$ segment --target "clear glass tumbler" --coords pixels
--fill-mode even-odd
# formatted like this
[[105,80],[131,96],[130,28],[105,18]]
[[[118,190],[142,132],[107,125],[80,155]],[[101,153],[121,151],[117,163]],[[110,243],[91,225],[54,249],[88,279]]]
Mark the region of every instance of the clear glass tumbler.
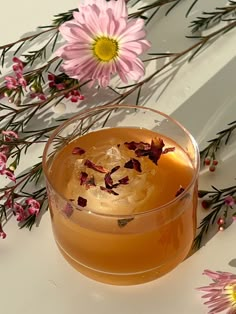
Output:
[[112,105],[99,107],[82,112],[67,121],[57,128],[51,136],[45,148],[43,158],[43,167],[46,180],[53,232],[58,247],[69,263],[86,276],[105,283],[120,285],[140,284],[162,276],[178,265],[189,254],[196,230],[197,182],[199,171],[199,154],[196,142],[184,127],[170,117],[154,109],[132,105]]

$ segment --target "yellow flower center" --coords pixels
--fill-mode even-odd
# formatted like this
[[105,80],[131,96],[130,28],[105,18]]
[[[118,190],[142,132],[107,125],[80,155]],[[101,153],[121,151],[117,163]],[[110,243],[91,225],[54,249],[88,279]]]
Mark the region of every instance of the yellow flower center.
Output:
[[236,305],[236,284],[232,283],[234,284],[229,284],[226,288],[227,293],[230,298],[231,302],[232,300],[233,305]]
[[232,290],[232,297],[235,302],[236,300],[236,286],[234,286]]
[[93,52],[96,57],[101,61],[106,62],[108,62],[112,60],[116,57],[117,57],[119,49],[118,43],[116,40],[106,37],[102,36],[104,37],[98,37],[96,38],[94,43],[93,44]]

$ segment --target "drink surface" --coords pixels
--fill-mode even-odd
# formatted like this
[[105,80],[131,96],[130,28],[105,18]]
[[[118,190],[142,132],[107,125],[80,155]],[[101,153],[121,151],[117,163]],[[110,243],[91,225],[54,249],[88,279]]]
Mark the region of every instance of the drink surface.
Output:
[[[196,227],[197,184],[193,185],[185,196],[159,210],[154,209],[175,199],[180,187],[186,188],[191,182],[194,174],[194,170],[189,158],[176,143],[160,134],[145,129],[133,128],[111,128],[89,133],[73,141],[59,151],[55,156],[50,169],[50,179],[49,202],[55,239],[62,253],[73,266],[83,273],[97,280],[114,284],[135,284],[148,281],[158,277],[172,269],[185,258],[190,250]],[[150,144],[153,139],[161,137],[165,144],[162,151],[171,147],[175,149],[161,155],[156,165],[148,156],[137,157],[135,152],[126,143],[134,142],[138,143],[142,142]],[[117,166],[117,170],[110,174],[113,184],[122,182],[111,189],[119,195],[112,194],[100,187],[106,187],[105,176],[107,172],[100,172],[85,165],[87,159],[97,166],[105,168],[108,173]],[[136,166],[132,169],[123,166],[133,158],[140,162],[141,173]],[[88,186],[81,184],[81,172],[86,173],[87,178],[93,179]],[[77,206],[79,196],[88,202],[81,212]],[[131,221],[120,224],[119,215],[131,215]],[[70,199],[76,206],[68,213],[66,200]],[[81,154],[72,154],[79,148],[85,152]]]
[[[128,128],[111,128],[89,133],[75,140],[61,150],[57,155],[51,167],[50,176],[56,191],[68,199],[73,199],[76,205],[79,196],[87,200],[86,208],[94,212],[115,215],[123,215],[147,211],[156,208],[169,202],[174,199],[177,192],[181,187],[186,188],[192,180],[193,174],[193,168],[188,157],[178,145],[171,140],[146,129]],[[161,137],[164,142],[163,152],[166,148],[174,147],[174,151],[169,152],[161,155],[156,165],[148,156],[137,157],[134,150],[130,149],[126,143],[134,142],[138,143],[142,142],[151,144],[152,139]],[[119,183],[119,180],[126,177],[127,182],[125,182],[112,189],[116,193],[112,194],[106,189],[100,189],[106,187],[105,174],[88,167],[85,164],[86,159],[102,167],[109,171],[115,167],[120,166],[118,170],[111,174],[113,184]],[[131,159],[139,160],[141,170],[125,168],[124,165]],[[81,184],[81,174],[84,173],[94,180],[92,185]],[[82,148],[85,152],[81,155],[72,153],[76,147]]]

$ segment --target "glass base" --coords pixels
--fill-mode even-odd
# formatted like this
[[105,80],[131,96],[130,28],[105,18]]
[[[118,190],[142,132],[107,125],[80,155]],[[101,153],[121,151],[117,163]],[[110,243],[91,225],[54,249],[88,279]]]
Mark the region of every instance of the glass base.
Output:
[[169,272],[173,269],[179,264],[188,256],[190,251],[190,247],[187,248],[170,261],[152,270],[140,273],[123,275],[125,274],[111,274],[98,271],[87,267],[83,265],[76,261],[72,258],[63,250],[57,242],[58,247],[60,251],[64,257],[69,263],[72,266],[81,273],[86,276],[94,280],[104,283],[112,285],[119,285],[123,286],[132,285],[136,285],[152,281],[164,275]]

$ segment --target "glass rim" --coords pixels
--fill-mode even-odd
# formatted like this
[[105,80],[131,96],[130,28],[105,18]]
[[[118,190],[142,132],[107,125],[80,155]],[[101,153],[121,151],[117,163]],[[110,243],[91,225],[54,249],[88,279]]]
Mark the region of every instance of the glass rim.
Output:
[[[179,122],[173,118],[166,114],[153,108],[136,105],[122,104],[112,104],[110,105],[102,105],[94,108],[83,110],[67,120],[57,127],[50,136],[45,146],[43,151],[42,164],[43,172],[47,181],[53,189],[62,199],[68,203],[74,208],[79,208],[79,211],[103,217],[115,218],[118,219],[134,217],[150,214],[156,211],[160,211],[166,208],[171,206],[185,196],[191,188],[196,181],[199,173],[200,165],[200,161],[199,150],[198,145],[196,141],[189,131]],[[47,153],[50,145],[53,141],[57,134],[66,127],[78,119],[80,116],[85,115],[84,118],[86,118],[86,113],[88,117],[91,112],[99,111],[109,109],[117,109],[115,108],[126,109],[137,109],[150,111],[160,115],[170,120],[184,131],[184,132],[190,140],[193,146],[196,166],[194,169],[194,174],[191,181],[182,193],[176,197],[172,200],[160,206],[150,209],[151,210],[136,213],[115,215],[103,213],[99,213],[90,209],[86,208],[82,208],[77,206],[68,199],[55,188],[50,179],[48,170],[49,168],[47,165]]]

